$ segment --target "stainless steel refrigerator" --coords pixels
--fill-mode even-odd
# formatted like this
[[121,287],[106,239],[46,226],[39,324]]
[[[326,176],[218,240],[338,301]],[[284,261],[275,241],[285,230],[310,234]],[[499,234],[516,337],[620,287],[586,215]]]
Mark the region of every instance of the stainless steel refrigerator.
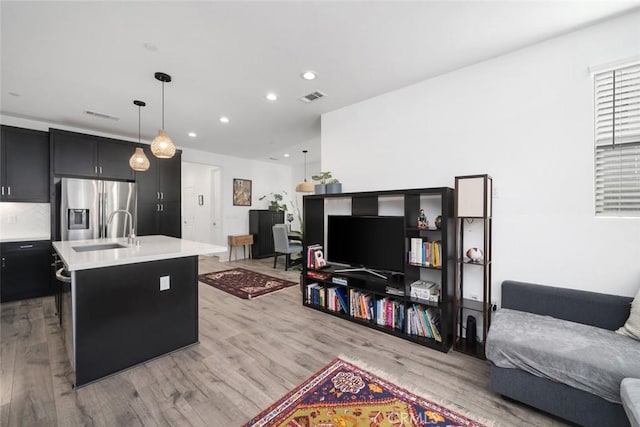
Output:
[[[136,227],[137,209],[136,183],[128,182],[68,178],[61,178],[60,224],[61,240],[74,240],[95,239],[105,237],[126,237]],[[111,223],[107,224],[108,219],[114,211]]]

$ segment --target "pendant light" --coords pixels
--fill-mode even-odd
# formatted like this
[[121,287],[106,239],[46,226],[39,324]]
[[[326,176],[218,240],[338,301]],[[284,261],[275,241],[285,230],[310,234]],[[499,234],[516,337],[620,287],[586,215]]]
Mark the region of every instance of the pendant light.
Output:
[[306,157],[308,150],[303,150],[304,156],[304,181],[299,183],[296,187],[295,190],[297,192],[313,192],[314,190],[314,185],[311,183],[307,182],[306,177],[306,167],[307,163],[306,161]]
[[155,78],[162,82],[162,127],[159,131],[158,134],[151,143],[151,150],[155,157],[160,158],[171,158],[175,155],[176,148],[172,141],[164,129],[164,84],[170,82],[171,82],[171,76],[161,72],[155,72]]
[[[129,164],[131,168],[135,171],[142,172],[148,170],[150,166],[149,160],[146,156],[142,148],[137,147],[134,153],[129,160]],[[138,143],[141,144],[141,107],[147,106],[145,102],[137,100],[134,100],[133,103],[138,107],[139,111],[139,115],[138,138]]]

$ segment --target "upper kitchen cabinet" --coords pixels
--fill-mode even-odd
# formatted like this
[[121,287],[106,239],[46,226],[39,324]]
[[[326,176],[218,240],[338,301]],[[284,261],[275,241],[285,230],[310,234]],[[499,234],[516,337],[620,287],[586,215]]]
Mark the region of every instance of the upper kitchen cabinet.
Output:
[[49,202],[49,138],[47,132],[38,131],[2,125],[0,143],[0,183],[1,187],[0,196],[0,201],[23,202]]
[[156,201],[160,202],[181,201],[181,152],[178,150],[172,159],[157,159],[151,152],[149,146],[144,146],[143,150],[150,162],[150,168],[146,171],[136,173],[136,179],[138,196],[139,200]]
[[131,143],[101,137],[54,129],[50,129],[53,174],[60,176],[67,176],[106,179],[134,181],[135,174],[129,165],[129,160],[136,147]]
[[150,168],[146,171],[136,173],[138,204],[137,235],[147,235],[160,234],[175,237],[181,237],[181,214],[180,210],[181,194],[181,154],[179,150],[171,159],[157,159],[151,152],[149,146],[143,147],[145,154],[150,159]]

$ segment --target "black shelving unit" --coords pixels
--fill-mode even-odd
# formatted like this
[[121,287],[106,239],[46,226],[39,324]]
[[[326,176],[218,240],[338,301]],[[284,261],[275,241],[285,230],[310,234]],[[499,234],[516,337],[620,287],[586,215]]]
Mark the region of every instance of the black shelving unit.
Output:
[[[454,350],[485,360],[485,341],[490,326],[493,309],[491,286],[492,268],[492,246],[491,242],[492,224],[492,179],[488,174],[455,177],[455,217],[454,221],[456,229],[455,248],[456,267],[455,272],[455,315],[456,333]],[[482,249],[482,258],[473,261],[465,254],[472,245]],[[469,317],[476,319],[476,334],[468,340],[469,332],[467,326]],[[470,288],[480,289],[480,292],[469,292]]]
[[[455,233],[453,219],[453,189],[444,187],[432,188],[312,195],[304,196],[303,269],[302,273],[303,305],[437,350],[447,352],[451,349],[455,337],[454,316],[454,277],[455,263],[453,239]],[[351,215],[366,216],[380,216],[380,206],[385,206],[384,216],[388,216],[388,201],[398,204],[397,215],[404,218],[405,262],[402,274],[384,279],[361,272],[335,272],[342,267],[332,265],[317,271],[307,267],[307,247],[318,243],[327,248],[325,240],[325,225],[327,215],[332,214],[329,201],[335,198],[349,199],[351,204]],[[407,319],[409,310],[415,307],[429,310],[438,321],[440,340],[407,332]],[[407,262],[412,238],[430,242],[438,241],[441,245],[441,265],[437,267]],[[417,280],[430,280],[440,285],[440,300],[436,302],[411,297],[411,284]],[[377,323],[380,308],[377,302],[383,298],[396,308],[396,315],[392,319],[403,318],[402,327]],[[343,289],[347,296],[347,310],[333,310],[326,298],[331,288]],[[353,313],[352,308],[358,304],[349,299],[351,292],[368,295],[372,303],[366,313]],[[440,228],[417,228],[420,209],[426,209],[429,221],[433,224],[437,215],[442,217]],[[310,297],[310,287],[324,293],[324,300]],[[369,314],[373,319],[363,319],[358,315]],[[347,285],[335,283],[335,279],[345,281]],[[325,278],[310,277],[321,273]],[[403,293],[398,296],[387,289]],[[327,257],[331,260],[330,252]]]

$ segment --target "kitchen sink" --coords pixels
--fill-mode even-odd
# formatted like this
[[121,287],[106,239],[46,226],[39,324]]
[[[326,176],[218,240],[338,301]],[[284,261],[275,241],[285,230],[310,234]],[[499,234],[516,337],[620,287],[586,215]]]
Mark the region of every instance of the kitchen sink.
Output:
[[77,252],[82,252],[95,251],[113,249],[126,248],[127,246],[117,243],[106,243],[104,244],[88,245],[71,247]]

